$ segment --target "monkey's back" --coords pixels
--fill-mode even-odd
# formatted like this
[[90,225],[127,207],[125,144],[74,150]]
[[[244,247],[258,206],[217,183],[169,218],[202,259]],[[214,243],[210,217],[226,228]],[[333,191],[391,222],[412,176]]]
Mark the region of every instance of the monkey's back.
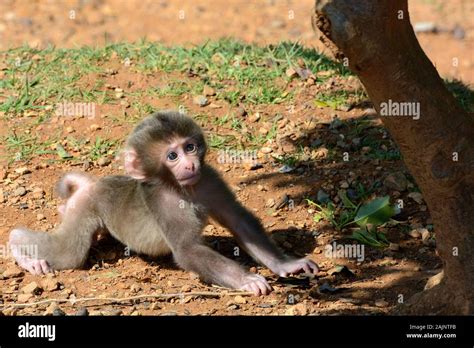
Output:
[[164,238],[161,226],[150,210],[145,199],[144,192],[139,181],[128,176],[107,176],[99,180],[96,184],[97,196],[102,198],[96,202],[97,206],[97,210],[105,226],[112,235],[121,242],[136,252],[154,256],[169,254],[171,251]]

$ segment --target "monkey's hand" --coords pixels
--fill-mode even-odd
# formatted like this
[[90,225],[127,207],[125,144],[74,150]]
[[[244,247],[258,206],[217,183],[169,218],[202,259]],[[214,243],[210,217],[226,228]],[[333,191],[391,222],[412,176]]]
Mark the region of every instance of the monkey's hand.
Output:
[[311,260],[307,258],[303,258],[299,259],[289,259],[282,261],[278,263],[270,269],[275,273],[282,277],[286,277],[291,274],[296,274],[304,272],[304,273],[315,274],[319,271],[317,264]]
[[264,277],[260,275],[251,273],[245,275],[243,279],[243,285],[238,289],[253,292],[256,296],[263,295],[267,295],[273,290]]

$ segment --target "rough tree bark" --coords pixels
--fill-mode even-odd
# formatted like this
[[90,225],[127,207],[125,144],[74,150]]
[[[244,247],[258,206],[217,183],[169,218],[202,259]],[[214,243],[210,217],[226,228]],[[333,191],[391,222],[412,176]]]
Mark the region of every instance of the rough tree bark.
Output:
[[382,102],[418,102],[421,110],[420,118],[386,116],[382,118],[384,124],[400,147],[405,163],[422,191],[433,220],[439,255],[443,262],[444,276],[439,284],[414,296],[393,313],[414,314],[474,314],[474,118],[459,107],[439,76],[436,70],[419,45],[409,20],[407,0],[316,0],[312,18],[313,28],[320,34],[320,38],[338,58],[347,57],[350,69],[358,75],[379,114]]

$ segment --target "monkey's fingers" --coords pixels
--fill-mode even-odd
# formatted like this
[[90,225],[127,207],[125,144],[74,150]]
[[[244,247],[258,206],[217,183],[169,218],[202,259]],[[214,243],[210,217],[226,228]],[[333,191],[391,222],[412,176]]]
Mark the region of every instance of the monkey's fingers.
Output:
[[317,264],[311,260],[307,259],[308,262],[306,266],[305,271],[306,273],[310,273],[317,274],[319,272],[319,268]]
[[52,273],[53,271],[51,267],[49,265],[46,260],[39,260],[43,274]]
[[22,260],[18,261],[17,261],[20,267],[24,268],[34,275],[41,275],[46,274],[52,272],[52,271],[48,264],[46,260],[42,260],[27,258],[23,258]]
[[18,258],[16,259],[18,266],[19,266],[34,275],[38,275],[39,274],[37,269],[31,259],[23,258]]
[[254,294],[258,296],[263,295],[267,295],[273,290],[264,277],[260,276],[261,275],[252,274],[247,277],[246,281],[248,281],[239,289],[253,292]]
[[319,270],[317,264],[312,261],[308,259],[303,259],[299,270],[295,273],[300,273],[315,274],[319,272]]
[[306,258],[300,259],[295,259],[282,263],[277,270],[277,274],[282,277],[288,277],[289,274],[297,274],[302,272],[311,274],[311,273],[315,274],[319,272],[318,265],[311,260]]
[[37,275],[42,275],[43,273],[42,267],[40,261],[41,260],[35,260],[33,261],[32,262],[32,267]]

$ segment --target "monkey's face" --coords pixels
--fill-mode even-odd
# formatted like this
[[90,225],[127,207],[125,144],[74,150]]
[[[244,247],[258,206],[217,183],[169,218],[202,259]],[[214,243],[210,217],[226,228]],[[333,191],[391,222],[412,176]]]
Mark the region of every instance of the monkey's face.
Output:
[[199,181],[201,174],[201,158],[202,149],[200,149],[200,144],[193,138],[176,139],[169,144],[168,144],[165,152],[164,153],[165,157],[164,162],[165,166],[171,171],[178,183],[182,186],[191,186],[195,184]]
[[156,113],[148,117],[137,126],[128,141],[125,157],[124,166],[127,173],[133,178],[144,181],[156,182],[156,178],[171,185],[188,186],[194,185],[199,181],[207,147],[202,130],[191,118],[179,113],[165,111]]

